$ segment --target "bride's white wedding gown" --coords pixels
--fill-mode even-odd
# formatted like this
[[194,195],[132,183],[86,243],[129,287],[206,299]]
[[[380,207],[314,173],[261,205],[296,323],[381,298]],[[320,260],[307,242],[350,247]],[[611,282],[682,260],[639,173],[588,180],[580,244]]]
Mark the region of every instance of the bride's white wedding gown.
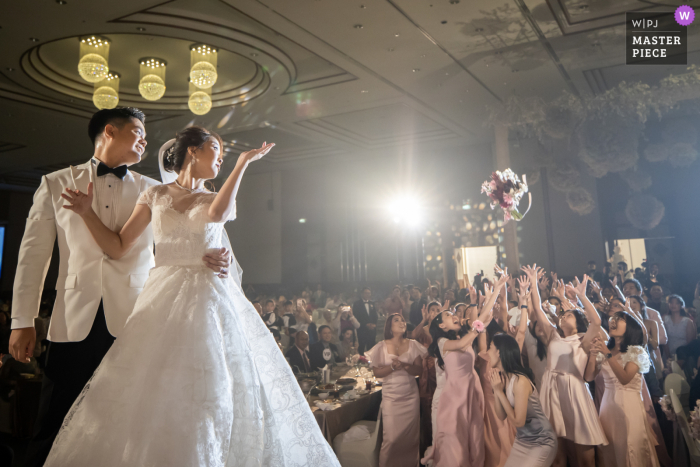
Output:
[[[55,441],[45,467],[102,467],[121,466],[138,467],[323,466],[340,466],[331,448],[324,438],[289,366],[268,329],[233,277],[222,279],[203,265],[202,258],[208,249],[222,247],[223,223],[208,222],[207,209],[215,195],[204,192],[173,198],[179,190],[171,186],[161,185],[147,189],[139,199],[139,204],[147,204],[152,212],[152,224],[156,245],[156,263],[124,329],[71,409]],[[190,206],[180,212],[174,208],[184,202]]]

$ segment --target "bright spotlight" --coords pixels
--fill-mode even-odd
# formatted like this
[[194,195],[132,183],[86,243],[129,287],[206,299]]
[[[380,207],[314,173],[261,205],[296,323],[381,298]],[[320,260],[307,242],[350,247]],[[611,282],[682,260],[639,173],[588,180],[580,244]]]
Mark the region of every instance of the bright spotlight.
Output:
[[396,197],[387,204],[387,208],[391,217],[395,223],[405,225],[412,228],[417,228],[422,224],[423,220],[422,208],[421,204],[415,196],[410,194],[404,194]]

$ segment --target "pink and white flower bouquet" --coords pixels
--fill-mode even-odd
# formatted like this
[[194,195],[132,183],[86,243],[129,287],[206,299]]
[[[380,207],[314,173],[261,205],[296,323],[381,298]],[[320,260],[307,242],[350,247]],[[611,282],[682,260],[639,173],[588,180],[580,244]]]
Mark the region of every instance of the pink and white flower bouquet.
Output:
[[494,209],[498,206],[504,211],[504,221],[507,222],[512,219],[516,221],[520,221],[529,209],[529,205],[525,213],[521,214],[517,208],[524,194],[528,192],[528,186],[524,174],[521,180],[510,168],[503,171],[496,171],[492,173],[491,180],[485,181],[482,185],[481,192],[487,194],[491,200],[491,208]]

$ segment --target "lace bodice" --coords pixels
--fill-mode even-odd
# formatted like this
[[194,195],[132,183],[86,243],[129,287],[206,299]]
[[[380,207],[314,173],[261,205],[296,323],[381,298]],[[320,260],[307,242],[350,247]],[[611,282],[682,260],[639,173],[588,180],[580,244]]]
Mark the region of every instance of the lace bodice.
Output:
[[624,367],[627,363],[631,362],[635,364],[639,367],[638,372],[627,385],[622,385],[617,378],[603,354],[598,354],[596,358],[596,363],[603,376],[606,389],[624,390],[637,392],[641,392],[643,374],[648,372],[650,368],[650,359],[645,349],[641,346],[629,346],[627,352],[619,354],[612,358],[617,358]]
[[[152,213],[151,221],[156,247],[155,261],[156,267],[169,266],[204,267],[202,258],[209,250],[224,247],[224,223],[213,223],[208,216],[208,208],[217,194],[205,191],[191,193],[171,185],[157,185],[149,188],[140,195],[137,204],[148,205]],[[226,220],[233,220],[234,215]]]

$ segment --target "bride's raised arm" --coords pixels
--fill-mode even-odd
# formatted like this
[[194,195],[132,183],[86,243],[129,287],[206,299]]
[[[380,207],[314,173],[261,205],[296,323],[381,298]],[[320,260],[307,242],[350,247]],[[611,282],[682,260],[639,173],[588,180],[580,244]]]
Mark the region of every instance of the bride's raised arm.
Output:
[[119,233],[113,231],[104,225],[92,208],[93,192],[93,183],[89,182],[87,194],[67,188],[61,196],[70,203],[63,206],[63,208],[70,210],[81,216],[91,234],[101,249],[113,259],[120,259],[134,246],[143,232],[151,221],[151,210],[147,205],[137,204],[128,220]]
[[213,222],[221,222],[228,219],[235,208],[235,200],[242,176],[249,163],[258,160],[268,153],[275,145],[274,143],[267,144],[265,141],[261,148],[241,153],[234,169],[227,179],[211,204],[208,211],[208,215]]

